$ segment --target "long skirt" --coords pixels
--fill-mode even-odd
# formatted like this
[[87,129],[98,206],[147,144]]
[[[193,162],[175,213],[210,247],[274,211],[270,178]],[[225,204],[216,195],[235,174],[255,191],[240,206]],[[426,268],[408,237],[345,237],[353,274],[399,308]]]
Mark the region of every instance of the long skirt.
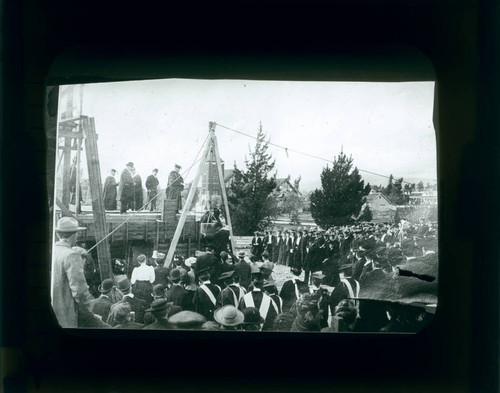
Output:
[[138,298],[146,301],[148,305],[150,304],[153,299],[151,295],[153,291],[153,287],[151,283],[148,281],[136,281],[133,287],[132,293]]

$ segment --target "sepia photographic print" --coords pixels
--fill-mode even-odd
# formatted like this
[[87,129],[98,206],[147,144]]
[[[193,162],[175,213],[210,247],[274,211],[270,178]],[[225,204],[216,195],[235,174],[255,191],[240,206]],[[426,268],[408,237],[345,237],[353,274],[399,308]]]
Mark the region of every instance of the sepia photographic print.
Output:
[[430,323],[438,305],[438,214],[436,136],[433,124],[434,82],[330,82],[164,79],[54,86],[47,89],[47,96],[57,104],[47,110],[48,141],[54,141],[55,161],[47,164],[53,173],[50,205],[52,217],[51,303],[60,327],[101,329],[304,332],[377,332],[416,333]]

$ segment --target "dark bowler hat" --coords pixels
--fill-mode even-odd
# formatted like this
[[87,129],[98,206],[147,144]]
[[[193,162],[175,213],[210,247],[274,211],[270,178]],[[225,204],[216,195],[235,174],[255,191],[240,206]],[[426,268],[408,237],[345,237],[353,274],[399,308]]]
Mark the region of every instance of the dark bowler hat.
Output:
[[206,318],[202,315],[198,313],[189,310],[185,310],[177,313],[169,318],[169,322],[177,328],[182,329],[198,329],[206,322]]
[[226,305],[214,311],[214,319],[222,325],[227,326],[236,326],[244,322],[244,314],[232,305]]
[[177,164],[173,165],[175,166],[175,168],[181,169],[181,165]]
[[104,293],[111,291],[111,290],[114,286],[114,283],[112,279],[107,279],[103,280],[102,284],[98,286],[98,288],[99,292]]
[[121,291],[125,291],[129,290],[131,285],[129,279],[127,278],[124,279],[118,282],[118,289]]
[[171,270],[169,275],[170,279],[175,280],[180,279],[181,275],[181,273],[179,269],[175,268]]
[[78,225],[78,221],[75,219],[71,217],[62,217],[58,222],[55,229],[56,232],[70,233],[75,232],[81,231],[87,229],[84,227],[79,227]]
[[129,162],[125,165],[133,168],[134,167],[134,163],[133,162]]
[[147,312],[156,312],[163,311],[169,308],[168,300],[166,299],[156,299],[151,303],[151,307],[150,308],[145,311]]
[[153,287],[153,293],[150,295],[154,298],[162,298],[165,294],[165,288],[162,284],[158,284]]
[[210,267],[203,269],[199,271],[198,272],[198,277],[201,278],[206,277],[210,277],[210,272],[208,272],[212,269]]

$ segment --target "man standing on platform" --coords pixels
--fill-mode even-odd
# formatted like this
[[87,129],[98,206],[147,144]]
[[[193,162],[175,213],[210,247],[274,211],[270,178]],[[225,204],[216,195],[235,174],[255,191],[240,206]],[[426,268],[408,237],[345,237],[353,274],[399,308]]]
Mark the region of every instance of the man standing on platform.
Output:
[[117,210],[117,183],[115,177],[116,173],[116,169],[111,169],[110,174],[105,181],[103,193],[105,210]]
[[173,199],[177,200],[177,207],[176,209],[180,212],[182,208],[182,204],[181,193],[184,188],[184,180],[180,174],[181,165],[175,164],[175,170],[171,171],[168,178],[168,182],[166,192],[166,197],[169,199]]
[[120,213],[124,214],[128,210],[133,208],[134,200],[134,182],[132,173],[134,169],[134,164],[131,162],[129,162],[121,173],[119,187],[119,197],[121,202]]
[[158,169],[154,168],[156,169],[153,169],[152,174],[147,177],[145,185],[147,190],[147,200],[150,204],[150,211],[155,211],[156,209],[156,203],[157,197],[156,199],[158,184],[159,186],[159,180],[157,179]]
[[143,207],[143,195],[142,180],[139,174],[136,174],[135,170],[133,171],[134,193],[134,205],[133,210],[138,211]]

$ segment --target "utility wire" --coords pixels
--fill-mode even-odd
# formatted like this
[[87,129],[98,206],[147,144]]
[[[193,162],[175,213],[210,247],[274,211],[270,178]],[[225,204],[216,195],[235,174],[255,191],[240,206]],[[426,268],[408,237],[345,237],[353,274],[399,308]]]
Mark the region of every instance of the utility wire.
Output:
[[[333,163],[333,161],[322,157],[304,152],[283,146],[273,143],[269,141],[267,144],[284,150],[288,158],[288,152],[294,152],[306,156],[324,161],[329,163]],[[240,131],[220,124],[216,122],[217,126],[218,126],[253,139],[257,140],[258,138],[254,136]],[[390,180],[390,176],[388,176],[377,173],[359,168],[358,169],[359,171],[385,178]],[[411,183],[403,180],[403,183],[412,184],[414,183]],[[392,177],[396,180],[398,178]]]

